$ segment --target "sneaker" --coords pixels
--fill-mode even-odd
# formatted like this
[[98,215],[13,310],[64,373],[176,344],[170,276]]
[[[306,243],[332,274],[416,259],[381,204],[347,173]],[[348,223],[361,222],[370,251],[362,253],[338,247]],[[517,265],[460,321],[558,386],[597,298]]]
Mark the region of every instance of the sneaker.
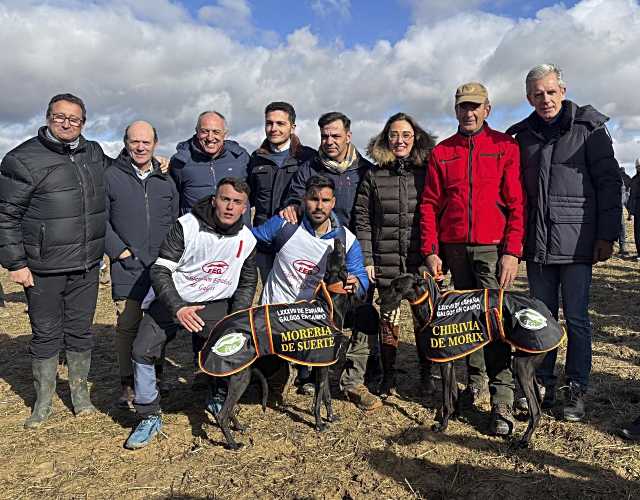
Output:
[[490,426],[489,429],[490,434],[500,436],[507,436],[512,433],[514,426],[514,421],[510,407],[507,403],[498,403],[492,406]]
[[360,409],[366,411],[371,411],[380,408],[382,405],[382,400],[369,392],[369,391],[365,385],[361,384],[351,388],[347,388],[344,393],[347,399],[355,404]]
[[563,419],[571,422],[579,422],[585,417],[585,409],[584,400],[585,390],[577,382],[570,382],[568,388],[568,396],[565,400],[565,404],[563,408]]
[[215,418],[222,408],[224,404],[226,398],[226,394],[219,393],[213,394],[213,391],[209,391],[206,402],[205,409],[209,414]]
[[623,438],[634,441],[640,441],[640,416],[635,421],[628,426],[624,428],[620,429],[619,433]]
[[162,420],[160,415],[150,415],[142,420],[131,434],[125,443],[124,447],[131,450],[143,448],[148,445],[155,436],[161,431],[162,425]]
[[134,408],[133,403],[135,396],[133,387],[126,385],[122,385],[122,392],[121,394],[116,402],[116,407],[120,409],[128,410],[132,410]]

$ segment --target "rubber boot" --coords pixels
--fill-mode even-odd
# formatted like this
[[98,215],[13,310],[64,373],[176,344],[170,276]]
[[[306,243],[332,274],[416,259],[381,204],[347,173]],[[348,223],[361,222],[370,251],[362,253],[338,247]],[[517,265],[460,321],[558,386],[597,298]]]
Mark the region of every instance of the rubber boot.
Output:
[[31,416],[24,421],[24,428],[37,428],[41,426],[53,412],[52,409],[52,397],[55,392],[58,361],[58,355],[47,359],[32,359],[32,369],[34,381],[34,386],[36,394],[36,401]]
[[71,397],[75,415],[78,416],[93,413],[97,410],[92,404],[90,400],[88,388],[87,379],[91,363],[91,350],[82,352],[66,351],[66,357],[68,366]]
[[399,337],[400,327],[381,320],[380,326],[381,332],[381,357],[383,372],[383,379],[380,388],[380,396],[384,398],[396,394],[396,372],[395,367]]

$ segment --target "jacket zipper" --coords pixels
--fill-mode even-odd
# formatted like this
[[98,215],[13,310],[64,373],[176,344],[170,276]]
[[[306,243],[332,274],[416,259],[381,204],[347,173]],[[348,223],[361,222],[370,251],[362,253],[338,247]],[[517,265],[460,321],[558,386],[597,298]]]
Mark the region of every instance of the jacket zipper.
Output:
[[82,173],[78,165],[75,160],[74,156],[70,152],[69,157],[75,168],[78,178],[82,201],[82,209],[84,222],[83,235],[83,255],[84,253],[83,264],[86,273],[88,271],[87,262],[87,215],[85,195],[85,189],[82,178]]
[[471,243],[472,231],[472,207],[473,185],[472,162],[472,158],[474,146],[473,138],[469,136],[469,144],[468,167],[469,186],[468,203],[468,242]]
[[46,250],[44,246],[46,237],[46,227],[44,223],[43,222],[40,226],[40,256],[41,260],[44,259],[44,258],[46,254]]

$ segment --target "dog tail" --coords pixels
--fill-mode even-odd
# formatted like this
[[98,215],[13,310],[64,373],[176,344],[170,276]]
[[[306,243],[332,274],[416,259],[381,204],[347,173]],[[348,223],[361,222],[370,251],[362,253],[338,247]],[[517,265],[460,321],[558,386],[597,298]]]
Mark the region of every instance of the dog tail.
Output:
[[267,403],[268,395],[269,390],[267,380],[262,372],[259,369],[253,368],[251,369],[252,375],[256,377],[259,381],[262,391],[262,402],[261,400],[263,412],[265,412]]

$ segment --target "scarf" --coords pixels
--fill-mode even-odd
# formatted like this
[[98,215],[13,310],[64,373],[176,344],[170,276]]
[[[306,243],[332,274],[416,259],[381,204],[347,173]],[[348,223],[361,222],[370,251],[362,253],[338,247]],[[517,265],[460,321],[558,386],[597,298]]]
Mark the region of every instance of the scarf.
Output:
[[53,142],[60,144],[65,144],[69,146],[71,150],[73,150],[77,148],[79,144],[80,140],[80,137],[76,138],[74,141],[70,142],[65,142],[61,141],[53,135],[50,131],[48,127],[45,130],[46,135],[47,139],[51,140]]
[[321,148],[319,150],[319,159],[324,167],[331,172],[338,174],[342,173],[352,166],[353,163],[357,161],[358,155],[356,148],[352,143],[349,143],[347,153],[344,160],[340,162],[333,160],[327,156]]

